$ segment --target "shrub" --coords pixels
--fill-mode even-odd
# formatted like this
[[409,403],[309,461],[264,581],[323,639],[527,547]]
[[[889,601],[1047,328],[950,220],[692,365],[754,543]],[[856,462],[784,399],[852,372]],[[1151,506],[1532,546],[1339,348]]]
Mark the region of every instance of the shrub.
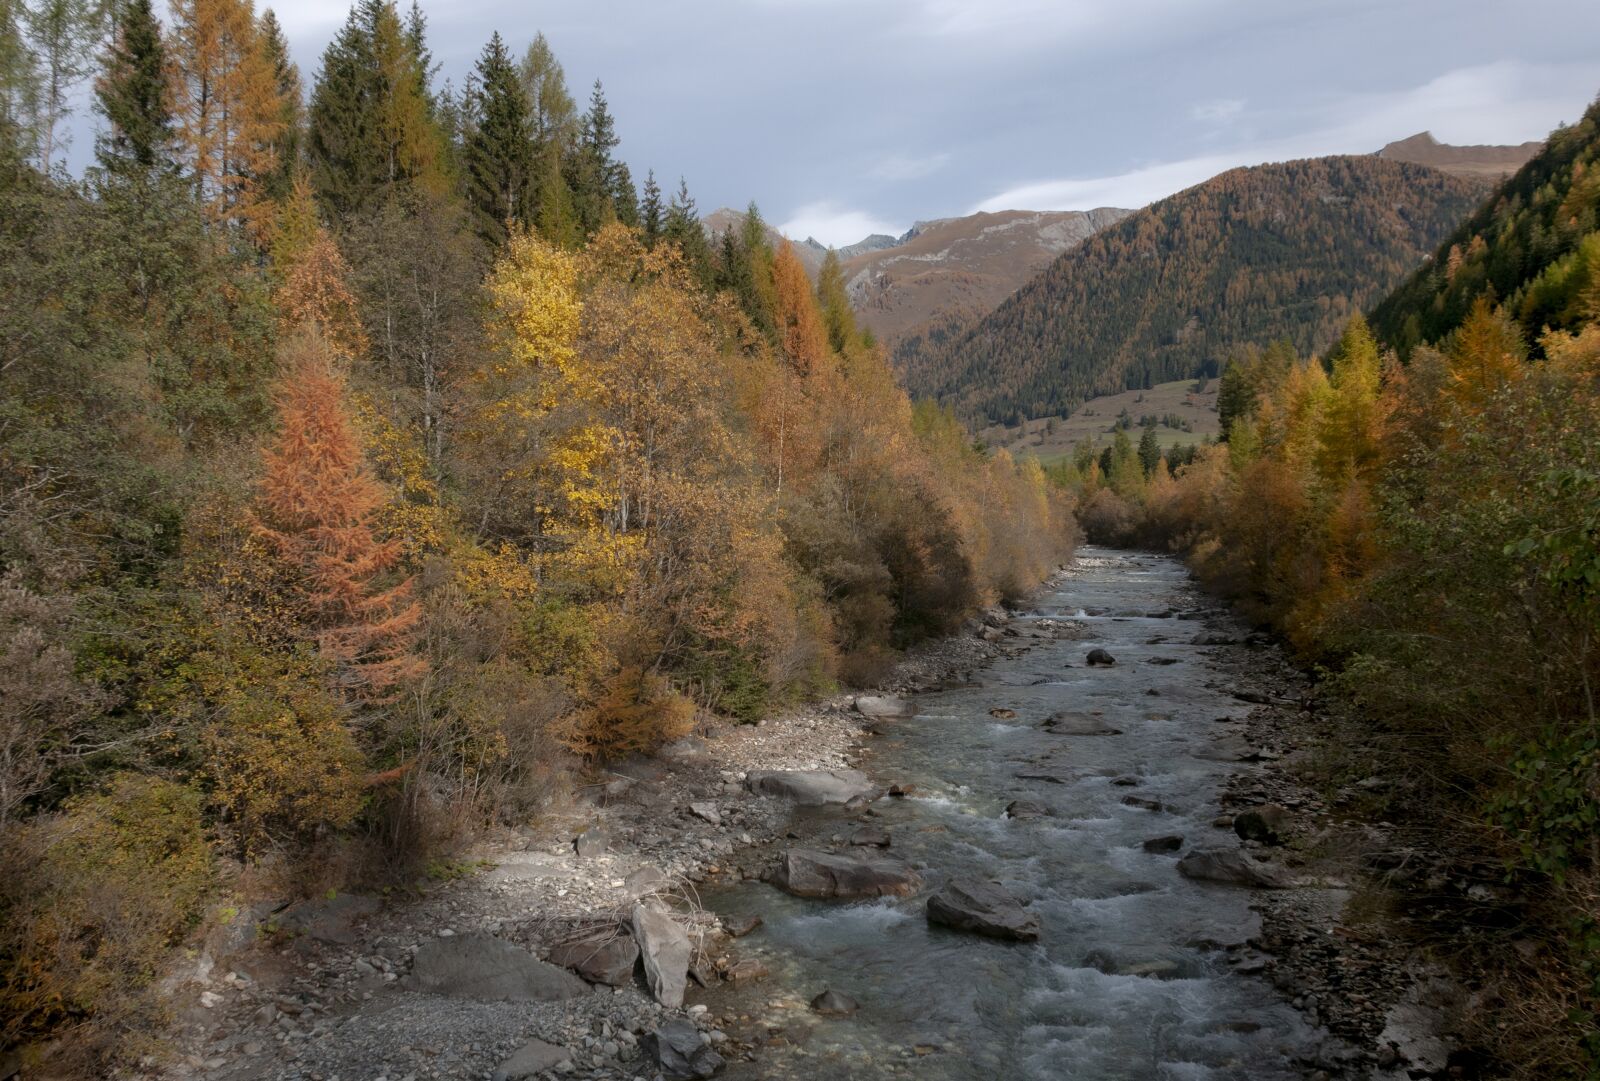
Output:
[[672,688],[666,679],[639,666],[631,665],[623,668],[606,681],[602,693],[590,708],[576,712],[569,719],[566,743],[575,752],[592,761],[611,761],[636,753],[651,754],[665,744],[688,733],[693,727],[695,708],[690,700]]
[[119,774],[101,791],[68,804],[63,814],[37,818],[1,837],[0,874],[0,1044],[11,1045],[63,1027],[81,1026],[82,1046],[97,1058],[140,1050],[139,1033],[159,1016],[152,990],[166,952],[197,920],[212,881],[211,855],[201,822],[202,795],[193,789],[153,777]]

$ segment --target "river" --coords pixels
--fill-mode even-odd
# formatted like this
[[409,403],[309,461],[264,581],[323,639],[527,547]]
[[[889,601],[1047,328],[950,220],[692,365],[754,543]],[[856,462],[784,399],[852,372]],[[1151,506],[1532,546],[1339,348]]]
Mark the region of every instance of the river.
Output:
[[[768,980],[717,993],[714,1012],[743,1011],[765,1045],[757,1062],[730,1064],[729,1078],[1082,1079],[1274,1079],[1303,1077],[1319,1037],[1268,983],[1247,972],[1245,941],[1259,929],[1248,890],[1189,881],[1174,869],[1178,855],[1145,852],[1147,838],[1181,833],[1185,852],[1197,843],[1235,843],[1231,831],[1214,827],[1220,783],[1232,772],[1258,767],[1206,757],[1208,745],[1246,711],[1196,638],[1227,621],[1193,586],[1183,565],[1164,556],[1089,548],[1022,619],[1068,620],[1075,633],[994,662],[966,686],[916,696],[918,715],[869,741],[859,764],[879,783],[914,783],[910,798],[878,800],[867,821],[892,833],[891,853],[922,869],[928,886],[913,898],[852,904],[802,900],[755,881],[709,893],[704,903],[723,915],[759,914],[765,925],[737,946],[772,967]],[[1043,931],[1037,944],[1009,944],[927,926],[926,895],[955,876],[996,879],[1038,913]],[[860,824],[842,810],[798,816],[793,830],[812,844]],[[1094,716],[1113,732],[1065,736],[1040,729],[1041,719],[1062,710]],[[849,995],[862,1004],[849,1018],[823,1019],[804,1004],[825,987]],[[1044,804],[1052,817],[1010,820],[1003,809],[1018,798]],[[1116,657],[1113,667],[1087,667],[1085,653],[1099,646]],[[1156,812],[1123,802],[1130,796],[1167,805]]]

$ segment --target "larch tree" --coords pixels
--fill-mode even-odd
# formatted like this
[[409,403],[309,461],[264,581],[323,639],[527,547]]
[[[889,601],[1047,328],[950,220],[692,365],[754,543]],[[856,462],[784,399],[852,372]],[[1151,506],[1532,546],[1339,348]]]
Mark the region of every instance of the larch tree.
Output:
[[818,314],[810,282],[790,242],[785,240],[776,254],[772,272],[779,332],[779,345],[784,355],[797,372],[808,375],[818,371],[825,362],[829,352],[827,335]]
[[374,515],[387,498],[384,489],[368,474],[347,405],[344,377],[338,373],[336,352],[312,325],[292,333],[282,348],[284,375],[278,398],[280,429],[277,439],[264,453],[264,470],[256,500],[256,529],[297,584],[294,601],[301,624],[312,632],[321,653],[335,664],[339,688],[356,701],[378,701],[425,668],[413,647],[421,610],[412,597],[414,581],[408,578],[390,585],[402,550],[399,541],[381,540],[374,533]]
[[38,155],[43,170],[47,172],[53,168],[57,154],[65,149],[64,137],[58,137],[58,129],[70,114],[76,88],[92,72],[95,53],[103,37],[109,6],[87,0],[36,0],[32,5],[21,4],[21,22],[40,68],[39,92],[34,100],[37,110],[36,132],[39,138]]
[[262,186],[277,167],[277,143],[284,128],[284,110],[273,65],[260,32],[250,0],[174,0],[171,44],[171,84],[182,162],[191,172],[198,194],[214,221],[244,226],[263,243],[271,226],[271,208]]
[[361,323],[356,300],[346,285],[349,270],[335,242],[326,229],[315,225],[311,239],[295,256],[276,297],[284,330],[290,334],[298,327],[311,326],[342,363],[346,364],[362,355],[369,344]]

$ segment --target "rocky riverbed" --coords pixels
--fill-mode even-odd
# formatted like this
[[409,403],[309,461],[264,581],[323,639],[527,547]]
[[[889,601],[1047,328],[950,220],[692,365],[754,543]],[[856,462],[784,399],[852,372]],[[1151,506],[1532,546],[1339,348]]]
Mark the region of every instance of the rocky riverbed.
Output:
[[[750,726],[713,726],[672,746],[659,759],[619,765],[548,821],[483,844],[405,900],[343,895],[244,912],[172,981],[182,1056],[166,1075],[215,1081],[419,1081],[424,1078],[880,1077],[912,1072],[935,1077],[1447,1077],[1453,986],[1366,919],[1358,902],[1384,832],[1341,815],[1342,794],[1309,788],[1304,758],[1321,734],[1305,680],[1264,636],[1251,634],[1193,590],[1170,559],[1088,550],[1023,613],[990,612],[962,633],[908,655],[875,698],[839,697]],[[845,989],[831,973],[879,966],[913,919],[920,928],[932,894],[935,946],[897,967],[980,965],[985,980],[1011,982],[990,1002],[906,1003],[892,980]],[[1110,581],[1139,607],[1090,613],[1075,597]],[[1146,1058],[1098,1066],[1092,1042],[1117,1049],[1124,1026]],[[937,759],[949,752],[992,759],[971,777]]]

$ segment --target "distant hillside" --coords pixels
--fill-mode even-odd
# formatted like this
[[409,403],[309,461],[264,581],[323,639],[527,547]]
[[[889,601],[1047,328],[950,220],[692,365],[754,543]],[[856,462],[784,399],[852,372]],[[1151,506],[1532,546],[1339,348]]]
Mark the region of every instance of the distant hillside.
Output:
[[1350,315],[1371,305],[1395,286],[1477,202],[1482,185],[1417,165],[1370,156],[1323,158],[1234,169],[1137,212],[1066,253],[989,315],[967,326],[946,324],[900,342],[896,358],[912,394],[940,398],[971,419],[1015,423],[1020,417],[1067,413],[1091,396],[1185,378],[1221,360],[1233,344],[1287,337],[1302,353],[1324,349]]
[[1600,286],[1600,240],[1593,235],[1600,226],[1600,103],[1596,101],[1577,124],[1555,131],[1542,153],[1532,159],[1441,243],[1434,257],[1372,311],[1373,332],[1406,355],[1416,344],[1435,342],[1459,325],[1478,296],[1488,293],[1519,321],[1531,343],[1545,327],[1572,328],[1579,320],[1585,292]]
[[1496,182],[1514,173],[1541,150],[1544,144],[1538,141],[1525,142],[1519,145],[1482,145],[1460,146],[1440,143],[1427,131],[1390,143],[1377,152],[1376,156],[1390,160],[1426,165],[1454,175],[1476,178]]
[[1132,212],[1104,207],[1096,210],[1055,212],[1007,211],[920,222],[891,246],[855,253],[863,244],[840,250],[850,295],[861,322],[892,348],[905,335],[918,332],[931,321],[980,316],[990,311],[1062,253]]

